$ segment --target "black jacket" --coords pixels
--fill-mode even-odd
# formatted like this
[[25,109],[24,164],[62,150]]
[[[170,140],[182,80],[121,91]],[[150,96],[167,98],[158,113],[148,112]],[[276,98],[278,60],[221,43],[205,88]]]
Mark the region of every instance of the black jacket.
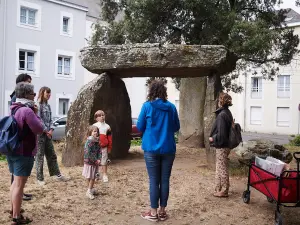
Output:
[[232,125],[233,119],[232,115],[228,107],[222,107],[215,111],[216,115],[216,119],[212,127],[211,134],[209,136],[213,138],[213,142],[210,144],[214,147],[219,148],[226,148],[230,147],[228,145],[230,129],[231,125]]

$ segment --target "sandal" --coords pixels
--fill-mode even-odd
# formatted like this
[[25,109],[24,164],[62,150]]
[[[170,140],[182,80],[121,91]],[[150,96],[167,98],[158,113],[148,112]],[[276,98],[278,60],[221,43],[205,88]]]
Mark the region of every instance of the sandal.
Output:
[[[8,213],[9,213],[9,218],[12,218],[13,214],[13,211],[11,210],[6,210],[3,212]],[[21,208],[20,213],[21,214],[25,212],[25,210]]]
[[215,192],[213,195],[214,197],[225,198],[229,197],[228,194],[225,193],[221,191],[222,192]]
[[168,216],[166,212],[158,212],[158,214],[159,220],[164,221],[168,219]]
[[28,224],[32,222],[34,220],[27,218],[29,217],[25,217],[21,214],[19,218],[13,218],[12,221],[11,225],[17,225]]

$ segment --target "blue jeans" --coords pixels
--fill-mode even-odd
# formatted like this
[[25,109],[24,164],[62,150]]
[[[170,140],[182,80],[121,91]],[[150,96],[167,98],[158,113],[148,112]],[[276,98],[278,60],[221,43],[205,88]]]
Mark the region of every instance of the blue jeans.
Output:
[[160,200],[160,207],[166,207],[169,195],[169,184],[171,172],[173,164],[175,158],[175,154],[157,154],[149,152],[144,152],[144,157],[148,173],[150,185],[150,196],[151,208],[157,209],[159,205]]

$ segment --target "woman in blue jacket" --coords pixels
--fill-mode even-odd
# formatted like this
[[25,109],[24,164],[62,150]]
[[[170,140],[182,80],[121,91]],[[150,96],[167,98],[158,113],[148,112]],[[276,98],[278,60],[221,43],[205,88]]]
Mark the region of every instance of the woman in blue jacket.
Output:
[[150,185],[150,192],[151,210],[141,214],[142,218],[152,221],[165,220],[167,219],[167,215],[165,209],[166,208],[169,195],[169,182],[174,159],[175,159],[176,146],[174,134],[176,132],[180,129],[180,125],[177,111],[175,105],[171,103],[167,100],[167,90],[162,80],[155,80],[150,84],[148,96],[148,101],[143,104],[140,114],[138,118],[137,127],[143,133],[142,142],[142,149],[144,150],[144,154]]

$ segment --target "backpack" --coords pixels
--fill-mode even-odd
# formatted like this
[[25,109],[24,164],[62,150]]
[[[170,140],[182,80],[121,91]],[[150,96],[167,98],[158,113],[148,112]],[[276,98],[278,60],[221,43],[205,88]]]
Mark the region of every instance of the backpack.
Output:
[[19,147],[21,142],[21,138],[20,138],[18,125],[16,120],[14,116],[16,112],[20,107],[18,107],[12,111],[10,116],[3,117],[0,121],[0,154],[5,155],[13,155]]
[[236,148],[242,141],[243,143],[241,131],[242,130],[240,125],[239,123],[235,123],[235,119],[234,121],[233,119],[232,124],[230,127],[229,137],[229,141],[228,144],[230,149],[233,149]]

